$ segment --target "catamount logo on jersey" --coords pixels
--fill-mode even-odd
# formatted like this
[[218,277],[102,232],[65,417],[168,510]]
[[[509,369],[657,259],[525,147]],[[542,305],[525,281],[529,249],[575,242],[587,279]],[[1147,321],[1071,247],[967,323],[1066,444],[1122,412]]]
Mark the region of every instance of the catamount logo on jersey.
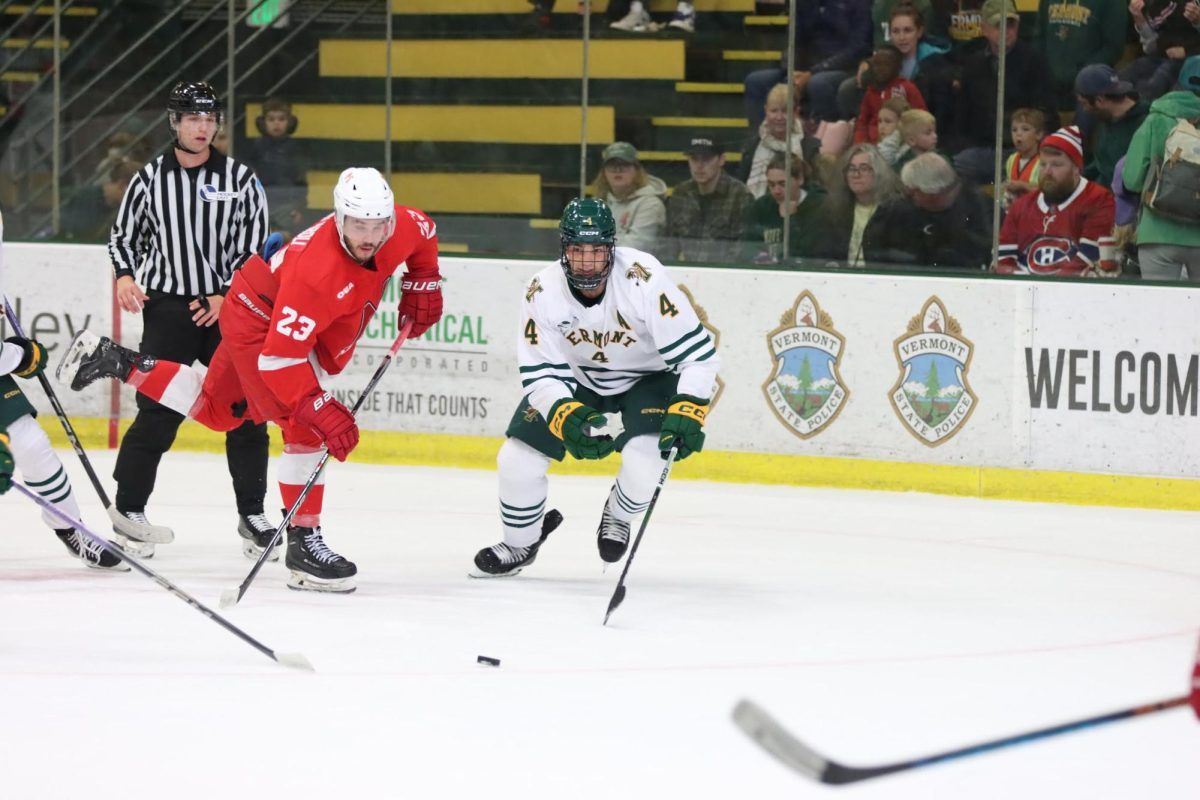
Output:
[[535,277],[526,289],[525,298],[526,302],[532,302],[535,295],[543,290],[540,279]]
[[638,262],[634,262],[630,268],[626,271],[626,278],[633,280],[639,280],[643,282],[649,282],[652,276],[650,272]]
[[832,317],[820,307],[814,295],[806,289],[797,298],[793,307],[783,314],[779,327],[767,334],[767,344],[773,363],[773,372],[761,388],[778,420],[800,439],[807,439],[820,433],[834,421],[845,406],[850,393],[838,371],[845,347],[845,337],[835,330]]
[[[683,283],[677,286],[685,296],[692,307],[699,321],[711,336],[713,347],[719,349],[721,332],[710,323],[706,310],[697,303],[690,290]],[[715,380],[714,390],[710,400],[709,410],[716,406],[717,402],[723,391],[725,384],[718,374]],[[620,318],[618,313],[618,320],[623,322]]]
[[894,341],[894,351],[901,373],[888,397],[897,416],[911,434],[925,445],[935,448],[953,437],[969,419],[979,401],[967,381],[974,345],[963,336],[960,323],[948,314],[943,303],[936,295],[928,299],[918,315],[910,320],[904,333]]

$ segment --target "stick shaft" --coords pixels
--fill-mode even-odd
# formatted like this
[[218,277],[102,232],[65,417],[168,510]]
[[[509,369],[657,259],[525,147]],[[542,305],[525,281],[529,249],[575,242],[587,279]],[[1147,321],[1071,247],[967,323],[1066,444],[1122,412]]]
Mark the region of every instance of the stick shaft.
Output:
[[678,446],[673,446],[669,453],[650,501],[647,507],[637,534],[634,540],[609,604],[603,624],[606,624],[610,616],[623,601],[625,594],[625,581],[658,499],[669,474],[678,452]]
[[[237,601],[241,600],[275,547],[278,545],[283,533],[319,478],[330,456],[327,450],[313,470],[301,491],[277,528],[269,544],[265,547],[248,574],[238,588]],[[350,413],[355,416],[369,395],[381,379],[393,361],[399,349],[408,337],[412,323],[410,321],[405,323],[380,365],[353,405]]]
[[119,558],[132,568],[149,578],[196,610],[272,660],[279,661],[275,651],[260,642],[209,608],[166,578],[150,569],[86,527],[81,521],[75,519],[19,482],[14,481],[12,486],[44,509],[52,513],[111,554]]

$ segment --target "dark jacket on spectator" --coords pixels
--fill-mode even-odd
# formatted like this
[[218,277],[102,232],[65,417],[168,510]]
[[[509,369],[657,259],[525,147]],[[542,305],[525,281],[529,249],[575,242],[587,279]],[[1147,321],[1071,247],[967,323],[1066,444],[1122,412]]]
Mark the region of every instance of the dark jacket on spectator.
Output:
[[948,209],[940,212],[931,212],[919,208],[906,198],[898,198],[879,208],[868,224],[863,237],[864,256],[867,261],[932,268],[978,270],[988,265],[991,258],[991,211],[985,198],[971,186],[960,183],[958,196]]
[[1074,102],[1073,87],[1076,75],[1083,66],[1096,63],[1115,65],[1123,52],[1129,14],[1127,10],[1128,0],[1041,0],[1038,15],[1038,36],[1060,96],[1065,96]]
[[[871,0],[798,0],[796,30],[797,69],[818,72],[837,70],[854,72],[859,61],[871,53],[872,39]],[[781,64],[786,71],[786,55],[785,49]]]
[[[953,150],[965,147],[993,147],[995,141],[998,56],[986,49],[969,57],[963,65],[961,87],[956,107]],[[1006,56],[1006,82],[1004,131],[1006,135],[1010,128],[1009,113],[1017,108],[1026,107],[1044,111],[1046,131],[1058,130],[1059,125],[1053,83],[1047,79],[1049,69],[1045,56],[1032,45],[1018,40]]]
[[723,172],[714,191],[707,195],[700,194],[695,181],[690,179],[676,186],[667,204],[667,244],[663,249],[665,261],[669,263],[675,260],[702,262],[735,263],[741,254],[745,214],[753,198],[746,185]]
[[[1146,0],[1143,11],[1147,24],[1154,34],[1153,52],[1147,54],[1164,57],[1167,50],[1173,47],[1183,47],[1187,56],[1200,54],[1200,32],[1183,16],[1187,4],[1178,0]],[[1140,37],[1143,31],[1138,31]]]
[[1084,176],[1108,188],[1112,188],[1114,168],[1117,163],[1126,153],[1135,133],[1149,113],[1149,105],[1139,102],[1120,119],[1113,122],[1096,122],[1094,145],[1091,158],[1084,171]]

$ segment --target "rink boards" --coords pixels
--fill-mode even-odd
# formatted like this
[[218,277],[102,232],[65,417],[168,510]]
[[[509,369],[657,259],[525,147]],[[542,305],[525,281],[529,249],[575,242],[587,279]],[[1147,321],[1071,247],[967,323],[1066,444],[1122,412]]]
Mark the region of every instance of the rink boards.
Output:
[[[671,273],[692,298],[719,344],[722,383],[708,425],[707,455],[680,464],[679,475],[723,480],[850,486],[1071,502],[1200,509],[1200,291],[1188,288],[1128,284],[675,267]],[[355,457],[386,462],[488,467],[521,392],[515,357],[523,293],[532,275],[551,262],[452,257],[444,257],[446,313],[438,327],[402,349],[402,356],[363,406],[361,427],[372,431]],[[118,334],[126,345],[137,345],[141,319],[125,314],[114,320],[111,275],[105,250],[99,246],[9,244],[6,249],[6,287],[25,325],[57,353],[81,326]],[[354,401],[396,334],[396,295],[389,293],[365,333],[350,368],[328,384],[348,403]],[[62,393],[65,406],[96,444],[104,442],[114,402],[108,387],[93,387],[83,394]],[[185,428],[180,444],[209,450],[221,439]],[[126,425],[133,412],[132,394],[125,389],[116,400]],[[609,473],[611,464],[567,464],[568,471]],[[49,408],[36,389],[30,392],[39,408]]]

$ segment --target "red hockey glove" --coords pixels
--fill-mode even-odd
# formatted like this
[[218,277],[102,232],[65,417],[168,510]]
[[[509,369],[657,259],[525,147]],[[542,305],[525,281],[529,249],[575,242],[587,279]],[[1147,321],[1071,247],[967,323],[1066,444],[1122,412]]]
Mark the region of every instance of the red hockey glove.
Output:
[[411,276],[406,273],[401,283],[401,299],[399,305],[400,324],[403,325],[405,320],[412,320],[412,327],[409,335],[413,338],[419,337],[442,317],[443,302],[439,275],[424,278]]
[[339,461],[345,461],[346,457],[354,450],[359,440],[359,431],[353,416],[350,411],[327,392],[317,391],[302,398],[292,416],[296,424],[310,427],[324,442],[330,454]]
[[1191,679],[1191,688],[1189,701],[1199,720],[1200,718],[1200,650],[1198,650],[1196,660]]

